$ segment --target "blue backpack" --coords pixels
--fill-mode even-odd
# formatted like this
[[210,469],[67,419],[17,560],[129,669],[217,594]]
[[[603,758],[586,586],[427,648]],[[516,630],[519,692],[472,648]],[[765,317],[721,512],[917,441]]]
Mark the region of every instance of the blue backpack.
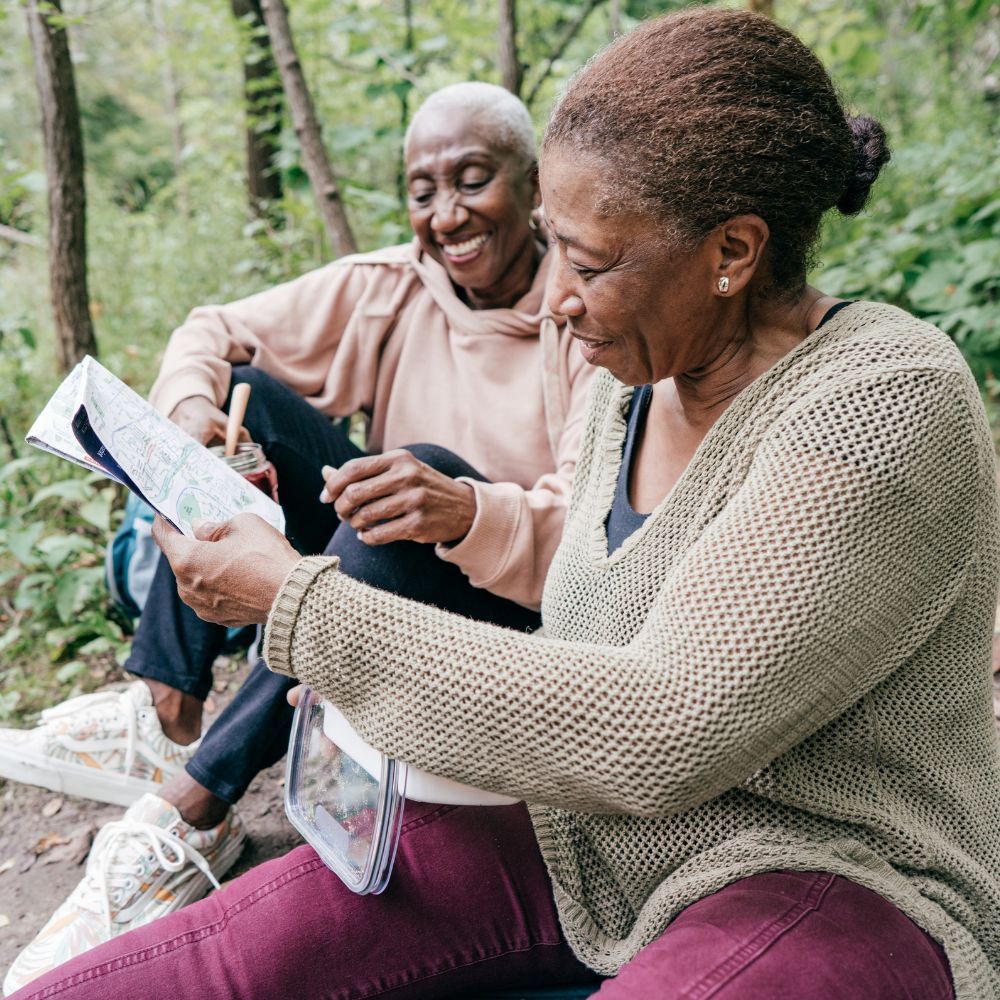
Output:
[[122,521],[106,550],[105,577],[109,592],[116,605],[133,621],[139,617],[145,605],[161,553],[151,536],[155,513],[151,508],[131,492],[127,500]]
[[[130,493],[127,500],[122,521],[106,550],[105,565],[105,579],[111,598],[121,611],[134,623],[140,616],[147,601],[153,578],[162,554],[151,535],[155,512],[135,495]],[[252,644],[257,632],[256,626],[228,629],[225,650],[233,653]]]

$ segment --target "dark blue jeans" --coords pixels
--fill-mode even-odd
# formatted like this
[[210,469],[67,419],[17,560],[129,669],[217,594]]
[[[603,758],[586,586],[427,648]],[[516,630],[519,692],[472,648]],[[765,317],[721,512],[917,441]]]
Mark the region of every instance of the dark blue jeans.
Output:
[[[232,383],[247,382],[253,386],[244,426],[275,466],[288,539],[303,554],[323,553],[340,556],[342,572],[374,586],[473,618],[520,630],[531,630],[541,624],[538,614],[472,585],[458,568],[437,558],[433,545],[405,541],[371,547],[359,541],[350,526],[341,526],[333,506],[319,503],[322,465],[338,466],[364,453],[348,440],[345,432],[277,380],[253,367],[235,366]],[[236,803],[258,772],[279,760],[286,752],[293,713],[284,696],[295,682],[273,673],[259,660],[236,695],[207,732],[186,770],[196,781],[227,802]],[[226,629],[202,621],[180,599],[169,563],[161,558],[125,669],[134,674],[160,681],[204,701],[211,689],[213,663],[224,647]],[[450,477],[486,478],[451,451],[432,444],[417,444],[408,448],[416,457]]]

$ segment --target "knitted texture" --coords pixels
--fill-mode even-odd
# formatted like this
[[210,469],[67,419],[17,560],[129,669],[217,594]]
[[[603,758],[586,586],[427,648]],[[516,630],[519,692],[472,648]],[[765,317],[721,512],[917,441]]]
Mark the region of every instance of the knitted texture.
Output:
[[543,639],[487,626],[369,588],[337,572],[335,560],[311,558],[296,566],[275,602],[265,650],[271,668],[296,675],[335,702],[368,742],[425,770],[529,801],[567,938],[583,962],[611,975],[690,903],[741,877],[778,868],[833,871],[875,890],[899,907],[947,948],[958,998],[1000,996],[1000,756],[991,708],[990,645],[995,608],[1000,537],[991,440],[976,385],[954,345],[940,332],[892,307],[858,302],[847,307],[738,395],[706,437],[676,486],[634,535],[608,558],[604,527],[619,470],[629,390],[603,372],[595,382],[566,530],[545,588]]

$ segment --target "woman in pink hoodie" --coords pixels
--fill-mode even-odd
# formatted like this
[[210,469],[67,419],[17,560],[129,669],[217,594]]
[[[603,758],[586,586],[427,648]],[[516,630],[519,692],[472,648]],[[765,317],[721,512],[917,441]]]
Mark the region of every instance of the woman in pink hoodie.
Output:
[[[481,620],[522,630],[537,628],[543,579],[562,532],[590,371],[565,330],[546,311],[544,291],[553,260],[532,219],[539,195],[532,124],[524,105],[506,91],[487,84],[463,84],[440,91],[423,104],[407,136],[406,161],[413,243],[337,261],[286,284],[234,303],[197,308],[171,337],[151,398],[154,404],[205,444],[222,437],[233,384],[253,385],[244,426],[276,467],[289,538],[300,552],[337,554],[344,571],[368,583]],[[93,780],[95,764],[112,779],[108,800],[139,799],[107,835],[99,837],[88,866],[109,876],[85,879],[11,968],[5,987],[18,988],[59,962],[205,894],[237,858],[246,833],[233,807],[257,772],[281,758],[287,746],[291,715],[285,696],[290,683],[258,663],[239,693],[200,742],[202,707],[226,630],[201,620],[180,601],[169,564],[161,559],[126,669],[142,678],[119,697],[72,706],[15,747],[0,736],[0,775],[31,756],[31,779],[73,793],[102,797]],[[333,419],[361,412],[367,420],[367,455],[355,446]],[[143,872],[118,892],[115,871]],[[176,872],[162,862],[163,851],[181,859]],[[95,726],[103,736],[102,750],[94,751]]]

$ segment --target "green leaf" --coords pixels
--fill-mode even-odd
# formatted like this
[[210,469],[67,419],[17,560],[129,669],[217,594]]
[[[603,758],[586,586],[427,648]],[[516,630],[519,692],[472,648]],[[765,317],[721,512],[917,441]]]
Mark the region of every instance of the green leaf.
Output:
[[50,484],[37,491],[28,507],[29,510],[35,508],[48,499],[57,498],[73,502],[84,502],[91,494],[91,488],[83,480],[73,479]]
[[56,673],[56,679],[61,683],[65,684],[73,679],[86,669],[86,664],[78,660],[73,660],[61,667]]
[[44,528],[43,523],[32,523],[19,530],[8,532],[7,542],[8,548],[17,560],[24,566],[32,565],[35,561],[32,556],[35,545]]
[[115,645],[111,639],[104,635],[101,635],[81,646],[78,652],[82,655],[97,655],[111,651]]
[[29,455],[6,463],[0,467],[0,483],[19,474],[33,466],[37,460],[35,455]]
[[0,651],[3,651],[17,643],[23,633],[19,626],[11,626],[0,638]]
[[69,624],[75,611],[81,585],[81,581],[77,572],[70,572],[60,576],[57,582],[55,592],[55,601],[56,611],[60,621],[65,625]]
[[82,504],[79,509],[79,513],[82,518],[106,534],[110,530],[111,500],[104,492],[92,499]]
[[59,534],[48,536],[38,543],[36,547],[41,554],[46,565],[53,571],[57,569],[71,557],[76,554],[86,545],[86,541],[76,536]]

